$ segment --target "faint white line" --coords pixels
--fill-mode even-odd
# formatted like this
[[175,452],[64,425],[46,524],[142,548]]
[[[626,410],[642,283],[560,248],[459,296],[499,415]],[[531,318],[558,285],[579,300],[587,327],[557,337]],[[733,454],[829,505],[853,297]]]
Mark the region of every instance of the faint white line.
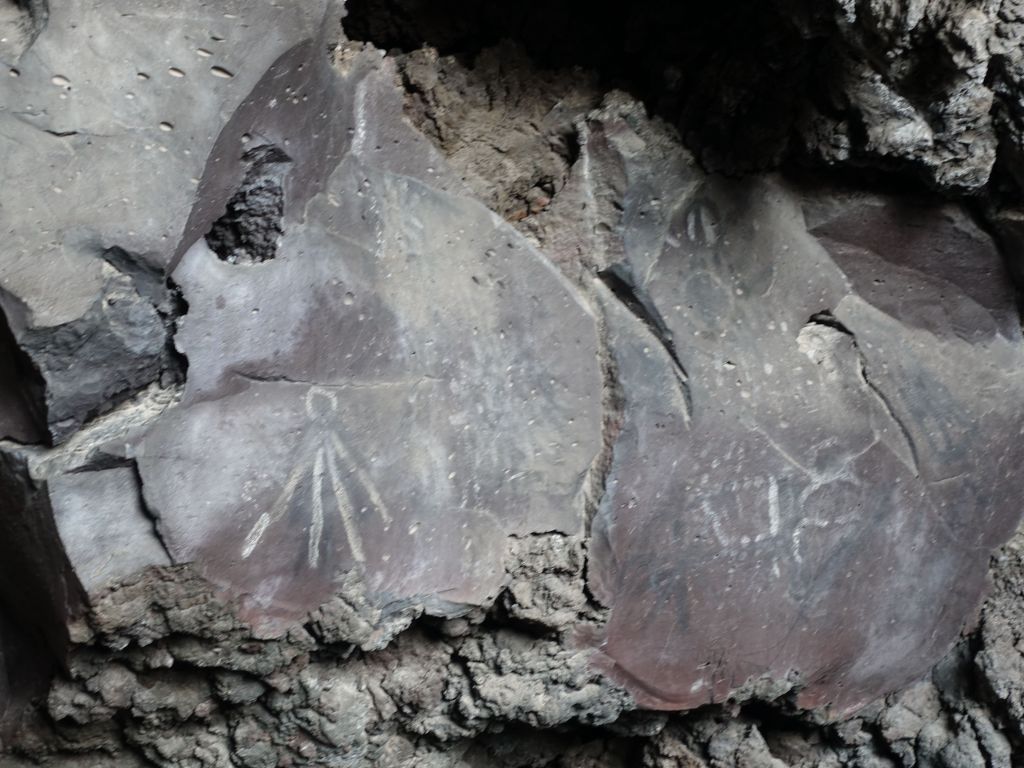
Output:
[[315,568],[319,565],[320,549],[324,525],[323,492],[324,460],[324,449],[319,449],[316,453],[313,471],[312,496],[312,517],[309,538],[309,545],[308,556],[310,567]]
[[353,556],[356,561],[361,563],[365,562],[365,558],[360,537],[354,519],[354,512],[351,502],[345,489],[333,454],[327,451],[327,461],[335,497],[340,515],[342,519]]

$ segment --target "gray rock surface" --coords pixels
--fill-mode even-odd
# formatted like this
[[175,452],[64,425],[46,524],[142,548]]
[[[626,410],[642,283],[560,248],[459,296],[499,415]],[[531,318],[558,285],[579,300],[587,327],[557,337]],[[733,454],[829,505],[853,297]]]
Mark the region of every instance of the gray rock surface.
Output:
[[[271,4],[223,3],[195,8],[165,1],[142,9],[134,3],[75,2],[52,5],[36,0],[20,6],[19,17],[32,17],[34,41],[4,50],[2,59],[9,75],[0,80],[0,133],[3,143],[0,169],[8,189],[18,193],[4,201],[0,216],[6,244],[0,270],[0,303],[13,336],[45,384],[35,407],[52,439],[63,440],[84,422],[151,383],[175,372],[167,340],[165,299],[140,284],[139,274],[168,266],[181,242],[203,169],[224,124],[269,66],[289,49],[316,34],[324,24],[324,3],[314,1],[294,10]],[[24,30],[25,24],[16,20],[3,28]]]

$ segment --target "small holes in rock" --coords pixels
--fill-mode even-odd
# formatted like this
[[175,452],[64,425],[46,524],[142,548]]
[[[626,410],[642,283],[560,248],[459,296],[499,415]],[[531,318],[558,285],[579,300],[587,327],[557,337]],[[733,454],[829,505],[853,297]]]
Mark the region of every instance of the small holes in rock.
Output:
[[228,203],[226,213],[214,223],[206,237],[207,244],[223,260],[233,264],[252,264],[265,262],[275,257],[279,238],[283,233],[282,221],[284,210],[284,179],[292,159],[276,145],[261,145],[246,151],[243,158],[248,167],[242,182]]

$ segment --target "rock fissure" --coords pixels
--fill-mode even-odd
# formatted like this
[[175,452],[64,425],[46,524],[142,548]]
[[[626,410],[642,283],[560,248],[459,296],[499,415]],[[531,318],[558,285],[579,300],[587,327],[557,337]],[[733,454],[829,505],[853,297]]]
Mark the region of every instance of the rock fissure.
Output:
[[614,296],[641,322],[664,349],[673,364],[681,393],[686,404],[687,419],[691,415],[693,409],[687,374],[676,350],[672,333],[668,328],[658,312],[651,302],[642,300],[630,283],[613,268],[600,271],[597,275],[611,291]]
[[164,538],[161,528],[160,516],[149,506],[145,498],[144,481],[135,460],[131,459],[127,461],[137,487],[136,500],[139,510],[151,524],[152,534],[163,551],[169,564],[174,565],[176,561]]
[[872,394],[891,422],[895,424],[907,448],[911,468],[915,476],[921,477],[921,467],[918,455],[918,450],[912,434],[894,408],[891,400],[868,375],[868,367],[864,354],[860,348],[855,334],[835,317],[831,311],[826,310],[813,315],[809,322],[836,330],[849,338],[857,355],[858,365],[858,374],[861,382]]
[[586,489],[584,535],[589,538],[592,534],[593,519],[606,493],[609,479],[614,461],[614,446],[621,430],[624,411],[623,393],[619,379],[615,358],[610,345],[604,310],[598,305],[596,311],[602,379],[602,421],[601,448],[588,471]]

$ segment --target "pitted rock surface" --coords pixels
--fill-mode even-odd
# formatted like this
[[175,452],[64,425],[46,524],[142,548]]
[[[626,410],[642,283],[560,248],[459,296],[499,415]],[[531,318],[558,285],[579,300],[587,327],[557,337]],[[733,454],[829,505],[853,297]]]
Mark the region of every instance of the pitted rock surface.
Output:
[[[387,603],[417,598],[437,602],[443,612],[491,602],[500,588],[506,536],[556,530],[572,533],[582,530],[582,490],[598,443],[601,413],[596,328],[588,308],[545,258],[481,204],[453,191],[459,188],[424,139],[392,116],[401,110],[400,98],[374,54],[355,54],[336,87],[349,97],[334,119],[347,143],[321,194],[290,206],[286,189],[283,228],[274,260],[252,265],[225,263],[202,240],[188,250],[172,275],[190,309],[176,340],[192,370],[180,407],[166,412],[124,452],[137,461],[145,495],[176,562],[196,561],[211,578],[249,596],[252,621],[298,619],[329,598],[337,579],[353,568],[364,570],[368,586]],[[393,159],[380,163],[384,146]]]
[[[38,28],[31,46],[2,56],[8,72],[0,82],[0,171],[9,189],[19,191],[0,208],[5,244],[0,270],[0,303],[14,337],[45,383],[45,391],[34,393],[42,429],[59,442],[86,421],[155,381],[173,365],[166,357],[166,331],[156,301],[118,267],[117,253],[127,253],[138,268],[165,269],[183,237],[203,169],[226,120],[273,62],[294,46],[325,32],[325,2],[305,3],[293,10],[264,1],[254,5],[238,2],[186,6],[176,2],[160,2],[141,8],[129,0],[113,4],[89,1],[51,4],[33,1],[26,4]],[[103,365],[75,364],[75,355],[104,361]]]
[[615,672],[640,699],[656,707],[687,708],[721,700],[747,682],[764,676],[793,682],[802,705],[850,712],[887,690],[915,680],[955,641],[984,589],[988,552],[1011,534],[1019,519],[1017,467],[1021,459],[1022,344],[1017,309],[1003,263],[993,242],[962,210],[909,200],[817,189],[806,193],[769,178],[738,182],[703,175],[682,152],[671,161],[645,151],[647,134],[656,132],[633,107],[616,103],[593,117],[585,150],[591,179],[622,177],[622,257],[602,267],[612,287],[628,291],[646,330],[608,296],[605,320],[625,403],[605,496],[596,519],[590,584],[611,614],[601,645]]

